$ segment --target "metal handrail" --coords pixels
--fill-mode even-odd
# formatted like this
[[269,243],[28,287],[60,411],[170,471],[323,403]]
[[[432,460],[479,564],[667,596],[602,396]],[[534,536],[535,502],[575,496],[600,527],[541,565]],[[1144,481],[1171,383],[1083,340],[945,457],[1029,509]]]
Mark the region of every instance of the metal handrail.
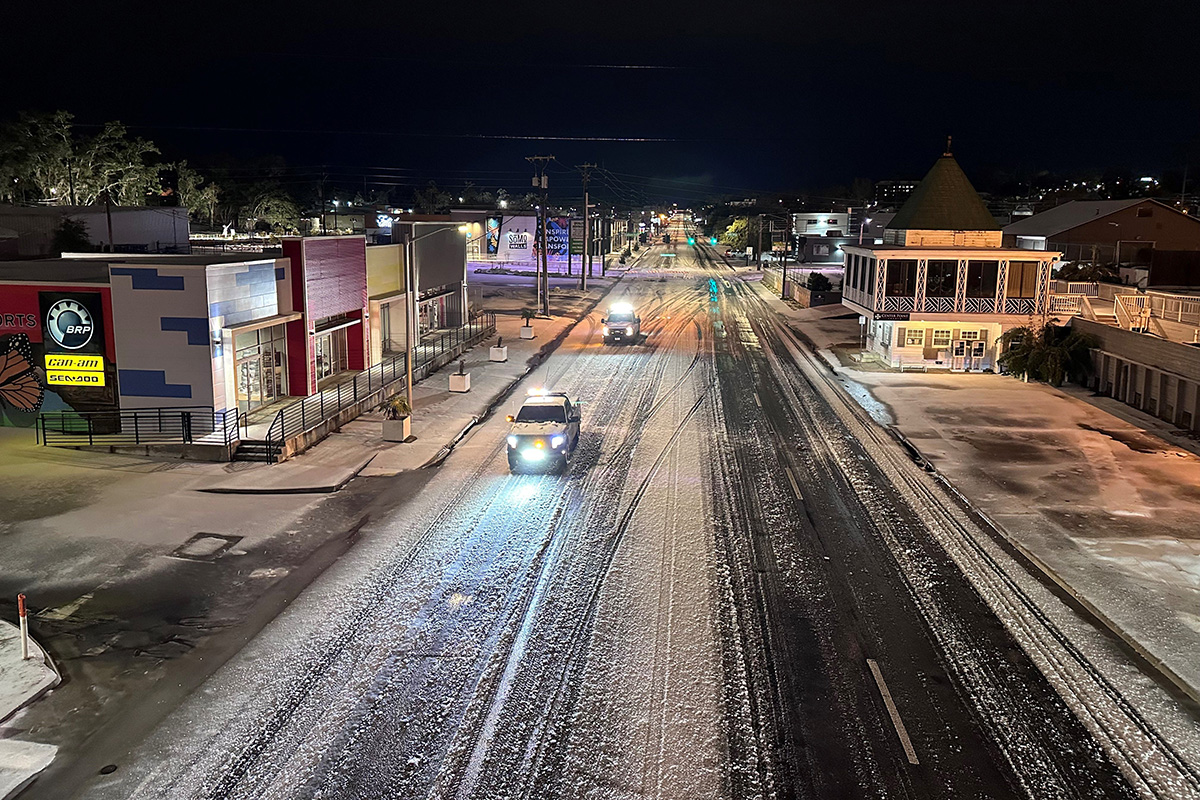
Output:
[[89,411],[45,411],[40,414],[37,423],[37,433],[40,443],[46,446],[83,446],[85,438],[87,446],[135,446],[145,444],[208,444],[230,446],[239,439],[237,411],[218,410],[203,406],[139,408],[137,409]]
[[[407,353],[400,353],[358,374],[351,380],[342,382],[280,409],[268,428],[265,438],[268,462],[276,462],[288,439],[313,429],[342,411],[405,377],[407,373]],[[476,343],[495,329],[495,312],[484,312],[471,319],[466,325],[449,330],[432,342],[415,346],[414,369],[418,369],[454,347]]]

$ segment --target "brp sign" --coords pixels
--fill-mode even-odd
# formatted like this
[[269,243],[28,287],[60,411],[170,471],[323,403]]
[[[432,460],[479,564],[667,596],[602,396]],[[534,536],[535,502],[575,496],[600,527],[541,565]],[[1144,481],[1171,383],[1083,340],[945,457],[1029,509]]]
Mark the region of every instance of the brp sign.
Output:
[[51,305],[45,317],[46,331],[56,345],[67,350],[77,350],[85,347],[92,341],[95,325],[91,312],[82,303],[70,298],[57,301]]

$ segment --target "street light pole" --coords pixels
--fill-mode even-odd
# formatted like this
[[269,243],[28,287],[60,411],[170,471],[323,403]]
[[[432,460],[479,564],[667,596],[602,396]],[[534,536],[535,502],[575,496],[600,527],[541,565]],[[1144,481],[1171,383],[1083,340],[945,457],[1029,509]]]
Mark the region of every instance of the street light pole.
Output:
[[[420,236],[415,236],[416,222],[410,223],[410,232],[405,240],[405,279],[407,299],[406,304],[406,395],[411,414],[413,406],[415,349],[417,320],[417,301],[419,297],[415,265],[415,242],[451,229],[447,227],[441,227]],[[458,232],[467,233],[469,229],[465,225],[456,227]]]
[[869,224],[873,221],[869,218],[865,218],[860,221],[860,229],[858,239],[858,243],[860,246],[863,242],[864,228],[865,224]]

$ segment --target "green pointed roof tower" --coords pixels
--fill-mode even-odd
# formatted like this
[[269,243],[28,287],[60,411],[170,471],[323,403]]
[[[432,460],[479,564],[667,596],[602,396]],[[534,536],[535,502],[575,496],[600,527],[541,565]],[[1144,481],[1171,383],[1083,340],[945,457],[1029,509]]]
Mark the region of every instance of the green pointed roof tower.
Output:
[[903,231],[944,231],[971,232],[1000,231],[1000,227],[987,208],[949,150],[949,139],[947,150],[935,163],[887,226],[886,230],[893,233],[892,239],[897,243],[904,243]]

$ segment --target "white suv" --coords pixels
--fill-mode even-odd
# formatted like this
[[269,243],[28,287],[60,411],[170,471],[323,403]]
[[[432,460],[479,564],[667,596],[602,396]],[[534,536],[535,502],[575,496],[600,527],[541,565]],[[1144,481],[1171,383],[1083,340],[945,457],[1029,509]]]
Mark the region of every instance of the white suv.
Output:
[[564,393],[550,393],[534,391],[527,397],[516,415],[508,415],[507,420],[513,424],[507,437],[507,454],[510,470],[515,472],[531,469],[564,471],[578,443],[581,416],[578,402],[574,402]]

